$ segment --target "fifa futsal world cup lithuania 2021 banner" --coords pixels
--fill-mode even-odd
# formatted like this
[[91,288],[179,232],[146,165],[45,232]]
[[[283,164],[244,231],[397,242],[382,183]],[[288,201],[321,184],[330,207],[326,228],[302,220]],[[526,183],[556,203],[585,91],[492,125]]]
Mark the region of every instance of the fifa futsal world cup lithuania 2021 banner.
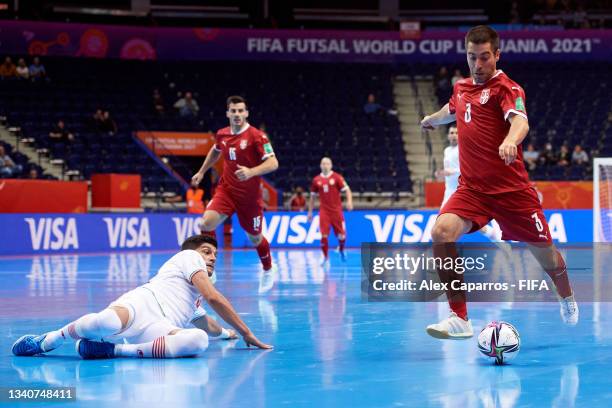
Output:
[[[27,54],[31,55],[152,60],[260,60],[283,61],[360,62],[388,63],[393,62],[457,62],[465,53],[463,40],[465,33],[459,30],[425,31],[416,39],[402,39],[400,32],[308,30],[262,30],[195,28],[155,28],[18,21],[3,21],[0,28],[0,55]],[[526,61],[610,60],[612,56],[612,30],[524,30],[520,31],[500,31],[502,52],[506,61]]]

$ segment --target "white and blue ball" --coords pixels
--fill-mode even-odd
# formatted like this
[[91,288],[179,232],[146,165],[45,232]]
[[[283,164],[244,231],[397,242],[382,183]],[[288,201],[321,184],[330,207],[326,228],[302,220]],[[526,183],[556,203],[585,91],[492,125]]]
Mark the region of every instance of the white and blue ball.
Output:
[[513,359],[518,355],[520,348],[520,337],[518,332],[514,326],[509,323],[501,321],[499,322],[494,321],[488,324],[480,333],[478,337],[478,348],[482,355],[489,360],[494,360],[495,364],[500,365],[505,363]]

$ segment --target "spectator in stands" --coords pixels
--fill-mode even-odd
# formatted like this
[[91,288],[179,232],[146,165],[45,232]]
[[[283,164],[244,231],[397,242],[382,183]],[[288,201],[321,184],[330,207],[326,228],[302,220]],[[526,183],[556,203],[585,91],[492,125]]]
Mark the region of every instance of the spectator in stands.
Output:
[[91,128],[96,131],[101,131],[102,127],[103,119],[103,110],[99,108],[98,108],[93,115],[92,119],[91,120]]
[[304,211],[306,207],[306,201],[304,195],[304,191],[302,187],[298,186],[297,188],[296,186],[295,192],[292,196],[289,203],[289,208],[290,206],[291,211]]
[[377,102],[374,94],[370,93],[368,96],[366,104],[363,107],[364,113],[370,115],[386,113],[390,115],[397,115],[397,111],[393,109],[389,109],[383,106]]
[[380,104],[376,102],[376,99],[374,94],[369,94],[367,100],[367,101],[363,108],[364,112],[369,115],[378,113],[384,110],[384,108]]
[[35,167],[31,167],[29,171],[28,178],[31,179],[37,179],[39,178],[37,169]]
[[159,116],[164,116],[165,112],[165,104],[162,96],[159,90],[158,89],[154,89],[152,99],[154,110]]
[[580,165],[584,165],[588,164],[589,160],[588,154],[582,149],[581,145],[577,144],[574,149],[571,159],[573,164]]
[[18,61],[18,64],[16,68],[16,76],[20,79],[25,79],[25,80],[29,79],[29,70],[24,59],[21,57]]
[[452,89],[451,80],[448,71],[446,67],[441,67],[439,71],[434,80],[435,92],[439,102],[444,105],[449,100],[452,93]]
[[[202,215],[205,209],[204,194],[204,190],[199,187],[197,183],[192,182],[189,189],[186,192],[185,198],[186,204],[187,213],[192,214]],[[176,196],[167,198],[165,202],[169,202],[173,203],[182,201],[182,197],[178,195]]]
[[528,143],[527,150],[523,152],[523,158],[526,166],[529,171],[533,171],[536,168],[539,156],[539,154],[535,147],[532,143]]
[[11,57],[7,56],[5,59],[4,63],[0,66],[0,78],[3,79],[11,79],[15,77],[16,75],[16,67],[14,63],[12,61]]
[[558,158],[557,164],[560,166],[565,167],[570,165],[570,159],[571,161],[570,152],[566,144],[563,144],[560,149],[560,152]]
[[451,79],[451,89],[455,84],[456,82],[464,78],[460,70],[461,69],[456,69],[452,78]]
[[34,57],[33,62],[30,66],[29,69],[29,74],[32,81],[42,80],[46,79],[46,72],[45,67],[41,64],[40,59],[39,57]]
[[4,145],[0,145],[0,174],[4,177],[12,177],[20,174],[22,170],[22,166],[15,164],[11,158],[6,153]]
[[539,157],[539,161],[541,165],[551,166],[557,163],[557,157],[550,142],[548,142],[540,153]]
[[185,92],[185,96],[181,98],[174,103],[174,108],[178,109],[179,115],[182,117],[194,117],[198,115],[199,110],[199,106],[197,102],[193,97],[192,92]]
[[67,129],[63,120],[59,120],[57,124],[51,131],[49,134],[49,136],[52,142],[63,142],[65,143],[74,141],[74,135]]
[[112,135],[116,134],[118,129],[116,122],[111,118],[109,110],[104,110],[102,116],[102,120],[101,120],[99,129],[103,132]]

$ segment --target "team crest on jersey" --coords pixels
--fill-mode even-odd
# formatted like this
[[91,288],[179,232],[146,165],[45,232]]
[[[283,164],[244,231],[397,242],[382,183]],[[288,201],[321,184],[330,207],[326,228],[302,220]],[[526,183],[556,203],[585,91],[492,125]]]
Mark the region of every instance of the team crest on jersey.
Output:
[[247,140],[243,139],[240,143],[240,147],[242,150],[246,149],[247,145]]
[[488,88],[486,89],[484,89],[481,93],[480,100],[480,104],[486,104],[489,99],[490,95],[490,89]]

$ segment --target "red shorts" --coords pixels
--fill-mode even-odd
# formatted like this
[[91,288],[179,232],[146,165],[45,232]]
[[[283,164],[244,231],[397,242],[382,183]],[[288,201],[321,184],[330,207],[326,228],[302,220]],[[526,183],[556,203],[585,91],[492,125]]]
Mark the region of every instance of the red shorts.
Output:
[[206,211],[211,210],[230,217],[236,212],[241,227],[250,235],[256,236],[262,233],[263,211],[263,204],[261,199],[255,199],[246,203],[237,202],[226,192],[222,189],[218,188],[211,200],[206,207]]
[[495,218],[502,231],[502,239],[533,243],[552,243],[549,227],[543,213],[537,192],[533,187],[511,192],[495,194],[485,194],[461,185],[440,210],[440,214],[451,213],[472,221],[473,225],[469,233],[476,232]]
[[319,212],[319,219],[320,229],[322,236],[329,236],[330,232],[330,226],[332,226],[336,235],[345,235],[345,223],[344,218],[342,212],[336,213]]

